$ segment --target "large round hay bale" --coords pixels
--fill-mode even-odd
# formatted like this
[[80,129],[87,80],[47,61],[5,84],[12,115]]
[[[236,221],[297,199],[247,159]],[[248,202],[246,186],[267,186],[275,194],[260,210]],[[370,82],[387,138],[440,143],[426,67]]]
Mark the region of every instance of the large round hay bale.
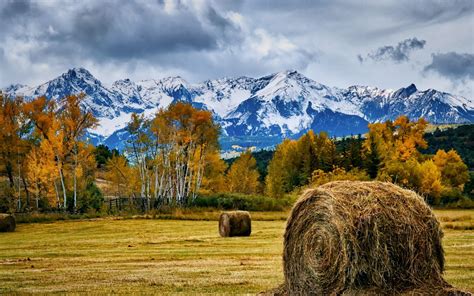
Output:
[[304,193],[294,206],[288,220],[284,240],[284,251],[283,258],[285,282],[274,294],[305,295],[332,295],[401,294],[422,291],[438,294],[450,287],[442,278],[444,263],[444,254],[441,241],[443,235],[440,225],[430,208],[420,196],[390,183],[339,181],[329,183]]
[[16,223],[15,219],[12,215],[8,214],[0,214],[0,232],[12,232],[14,231],[16,227]]
[[251,232],[251,218],[249,212],[245,211],[232,211],[228,212],[225,212],[220,215],[219,222],[219,232],[222,237],[245,236],[250,236]]

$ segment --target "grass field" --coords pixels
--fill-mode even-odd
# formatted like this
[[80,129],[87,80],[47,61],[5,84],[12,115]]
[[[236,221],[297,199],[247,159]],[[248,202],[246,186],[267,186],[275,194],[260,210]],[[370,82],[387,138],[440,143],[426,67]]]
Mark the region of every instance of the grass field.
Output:
[[[276,221],[254,221],[252,236],[248,238],[219,238],[216,221],[157,220],[153,219],[102,219],[86,221],[63,221],[47,223],[19,224],[15,233],[0,233],[0,294],[53,293],[103,294],[108,293],[167,294],[184,293],[189,294],[210,293],[233,294],[256,293],[273,287],[282,282],[283,277],[281,264],[282,238],[285,222],[280,220],[282,214],[275,214]],[[451,283],[461,288],[474,291],[474,217],[474,210],[436,211],[445,229],[444,243],[447,262],[445,277]],[[270,220],[273,214],[258,214]]]

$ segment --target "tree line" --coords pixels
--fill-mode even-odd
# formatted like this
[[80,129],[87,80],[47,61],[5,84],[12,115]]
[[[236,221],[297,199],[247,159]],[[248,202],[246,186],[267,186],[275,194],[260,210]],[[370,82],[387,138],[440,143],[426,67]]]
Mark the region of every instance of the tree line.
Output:
[[360,137],[352,137],[339,141],[338,145],[324,133],[316,134],[310,131],[297,140],[286,140],[277,146],[274,156],[268,165],[268,174],[265,180],[265,186],[266,194],[275,197],[280,197],[298,188],[305,186],[316,186],[334,180],[381,180],[395,183],[414,190],[426,197],[431,204],[440,204],[455,201],[461,198],[464,186],[469,180],[468,168],[459,155],[455,150],[446,151],[441,149],[432,154],[421,154],[420,150],[427,149],[427,143],[423,136],[428,123],[424,120],[411,121],[405,116],[401,116],[395,120],[379,123],[369,124],[369,131],[363,141]]
[[445,197],[456,198],[469,179],[468,170],[456,151],[439,150],[432,154],[423,154],[418,151],[428,148],[423,135],[428,123],[422,119],[412,122],[404,115],[393,121],[370,124],[367,137],[349,137],[337,142],[323,132],[316,134],[311,130],[296,140],[286,139],[272,152],[260,153],[256,160],[250,151],[245,151],[234,161],[225,161],[221,158],[218,141],[219,127],[214,123],[211,112],[198,109],[187,103],[177,102],[147,118],[142,115],[132,114],[126,128],[129,135],[124,151],[110,150],[105,146],[94,147],[87,139],[87,131],[97,126],[97,118],[82,106],[83,95],[72,95],[56,101],[41,97],[28,101],[21,98],[10,98],[0,95],[0,211],[57,211],[84,212],[92,209],[99,211],[103,203],[103,193],[110,196],[143,199],[146,210],[164,205],[175,206],[192,205],[198,196],[222,193],[260,194],[280,198],[307,186],[316,186],[332,180],[381,180],[393,182],[423,194],[433,204],[443,203]]
[[460,126],[448,128],[444,130],[437,128],[432,132],[425,135],[425,138],[429,146],[421,152],[433,155],[437,150],[442,149],[447,150],[454,149],[460,154],[470,171],[474,171],[474,124],[468,124]]

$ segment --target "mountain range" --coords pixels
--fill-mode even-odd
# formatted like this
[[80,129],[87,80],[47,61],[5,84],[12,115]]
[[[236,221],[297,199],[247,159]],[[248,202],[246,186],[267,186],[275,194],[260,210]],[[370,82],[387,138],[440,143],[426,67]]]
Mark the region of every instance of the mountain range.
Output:
[[122,148],[128,135],[125,128],[132,112],[143,113],[147,116],[152,116],[157,110],[177,101],[188,102],[198,108],[209,110],[221,127],[221,145],[224,151],[232,150],[232,147],[242,146],[270,147],[287,137],[296,137],[310,129],[327,132],[332,136],[343,136],[367,132],[367,123],[391,120],[403,114],[415,119],[423,117],[432,123],[474,123],[474,100],[433,89],[418,90],[414,84],[395,90],[366,86],[351,86],[347,88],[330,87],[317,82],[296,71],[285,71],[258,78],[242,77],[211,80],[196,84],[192,84],[180,77],[172,77],[156,80],[146,80],[135,82],[129,79],[118,80],[111,85],[104,84],[84,68],[73,68],[58,77],[38,86],[30,86],[15,84],[2,89],[3,93],[12,96],[21,95],[28,99],[43,95],[49,99],[56,100],[70,94],[85,93],[84,107],[92,111],[99,120],[100,126],[89,132],[89,137],[94,144],[104,143],[111,147]]

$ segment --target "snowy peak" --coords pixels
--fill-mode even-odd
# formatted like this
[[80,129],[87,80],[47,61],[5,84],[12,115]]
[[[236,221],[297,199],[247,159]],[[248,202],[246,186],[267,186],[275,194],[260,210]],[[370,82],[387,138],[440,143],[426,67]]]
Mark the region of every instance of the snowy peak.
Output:
[[121,109],[128,109],[143,110],[143,105],[144,103],[141,98],[138,85],[134,83],[134,82],[127,78],[128,79],[119,80],[115,81],[112,85],[111,90],[119,98],[122,105],[123,105]]
[[8,86],[3,90],[6,93],[15,93],[23,89],[27,88],[27,86],[22,84],[12,84]]
[[97,84],[101,84],[102,83],[98,80],[87,70],[84,68],[80,67],[78,68],[73,68],[69,70],[65,73],[61,75],[62,78],[66,80],[71,81],[77,80],[77,81],[93,83]]
[[127,93],[131,90],[136,90],[137,88],[136,84],[134,82],[127,78],[127,79],[118,80],[116,81],[112,84],[112,88],[118,91],[121,91]]
[[43,95],[50,99],[59,99],[67,95],[83,93],[87,96],[84,102],[84,106],[93,112],[96,117],[106,117],[111,118],[119,114],[117,107],[114,103],[121,100],[116,98],[115,94],[107,88],[87,70],[83,68],[73,68],[60,76],[36,88],[34,92],[34,96]]
[[279,93],[285,95],[287,94],[291,96],[291,93],[286,91],[292,89],[292,92],[296,92],[301,91],[302,87],[309,82],[309,79],[302,75],[296,71],[292,70],[289,70],[276,73],[257,79],[256,86],[253,91],[258,95],[262,97],[272,93]]
[[417,92],[417,89],[415,85],[414,84],[410,84],[408,87],[397,90],[393,95],[394,97],[407,98],[409,97],[416,92]]
[[159,80],[159,84],[164,88],[162,89],[171,90],[175,90],[185,88],[189,88],[189,83],[179,76],[174,76],[176,77],[169,77]]

